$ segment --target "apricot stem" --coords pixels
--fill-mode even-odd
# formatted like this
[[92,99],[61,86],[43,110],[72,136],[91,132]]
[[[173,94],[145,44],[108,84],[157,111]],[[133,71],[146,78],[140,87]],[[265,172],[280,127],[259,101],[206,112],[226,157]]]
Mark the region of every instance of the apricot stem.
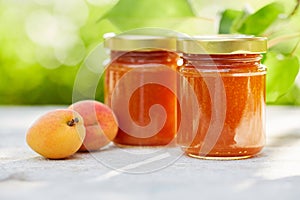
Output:
[[80,121],[79,120],[78,118],[75,118],[73,119],[72,120],[67,122],[67,125],[72,126],[73,126]]

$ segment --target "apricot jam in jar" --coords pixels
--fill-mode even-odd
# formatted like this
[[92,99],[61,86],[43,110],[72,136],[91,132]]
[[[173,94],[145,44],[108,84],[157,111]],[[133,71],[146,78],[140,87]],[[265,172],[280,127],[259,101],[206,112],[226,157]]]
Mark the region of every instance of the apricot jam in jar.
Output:
[[[261,64],[262,53],[266,52],[267,46],[267,42],[266,38],[241,35],[219,35],[215,36],[196,37],[189,39],[180,38],[177,42],[177,49],[181,53],[183,60],[183,64],[177,68],[180,75],[180,105],[189,109],[181,112],[188,112],[183,120],[191,125],[184,127],[177,136],[177,141],[187,155],[198,158],[209,159],[239,159],[251,157],[259,153],[262,149],[265,143],[265,101],[266,67]],[[192,100],[193,95],[196,100]]]
[[140,35],[120,35],[106,39],[104,45],[110,50],[111,60],[106,70],[105,79],[105,103],[112,108],[119,122],[119,130],[113,142],[119,146],[164,146],[173,143],[174,138],[177,131],[176,125],[177,115],[176,111],[177,103],[177,99],[174,92],[176,89],[176,73],[177,61],[179,57],[176,51],[176,38],[167,37]]

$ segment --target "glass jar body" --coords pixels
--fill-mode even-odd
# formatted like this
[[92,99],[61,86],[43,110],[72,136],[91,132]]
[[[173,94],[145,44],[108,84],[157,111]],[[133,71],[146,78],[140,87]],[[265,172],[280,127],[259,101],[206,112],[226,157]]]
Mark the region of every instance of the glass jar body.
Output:
[[[191,127],[195,125],[195,116],[198,116],[197,127],[194,132],[183,128],[177,138],[178,143],[189,156],[210,159],[237,159],[250,157],[260,152],[265,144],[265,100],[266,68],[260,64],[261,55],[257,54],[235,54],[213,55],[191,54],[183,54],[184,64],[177,69],[181,76],[180,87],[180,105],[192,103],[185,97],[193,96],[188,91],[187,87],[191,87],[197,99],[197,110],[191,112],[191,117],[183,120],[189,120]],[[189,82],[188,86],[184,83]]]
[[[120,146],[157,146],[166,145],[173,141],[176,133],[176,115],[177,99],[175,94],[171,90],[175,90],[176,84],[176,79],[175,74],[178,55],[172,52],[156,50],[158,51],[132,51],[128,52],[114,51],[111,52],[111,61],[106,71],[105,80],[105,103],[111,107],[115,111],[120,127],[114,143]],[[149,133],[154,130],[146,129],[136,129],[135,126],[144,127],[151,123],[154,128],[160,126],[160,121],[159,116],[154,114],[151,119],[151,107],[157,104],[162,106],[165,111],[166,117],[165,122],[161,128],[155,133]],[[163,76],[169,87],[165,87],[154,80],[149,82],[149,78]],[[128,109],[128,114],[127,116],[122,112],[121,109]],[[174,72],[172,76],[165,68],[172,69]],[[113,102],[124,102],[123,105],[116,103],[113,106]]]

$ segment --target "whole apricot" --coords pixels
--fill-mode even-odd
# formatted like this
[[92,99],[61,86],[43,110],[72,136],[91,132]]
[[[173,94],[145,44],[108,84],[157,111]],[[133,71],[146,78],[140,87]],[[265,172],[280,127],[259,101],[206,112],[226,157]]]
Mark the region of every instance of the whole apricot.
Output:
[[76,112],[72,110],[68,109],[60,109],[58,110],[50,111],[39,118],[35,121],[27,131],[26,140],[27,144],[36,152],[41,155],[47,158],[54,159],[59,159],[66,158],[76,153],[82,144],[83,141],[86,134],[85,128],[83,124],[83,118]]
[[73,104],[69,107],[77,112],[83,117],[84,121],[84,125],[86,129],[86,136],[81,147],[80,147],[79,151],[93,151],[97,150],[106,145],[115,138],[118,131],[118,124],[115,116],[112,110],[106,105],[100,102],[93,100],[83,100],[85,101],[80,101]]

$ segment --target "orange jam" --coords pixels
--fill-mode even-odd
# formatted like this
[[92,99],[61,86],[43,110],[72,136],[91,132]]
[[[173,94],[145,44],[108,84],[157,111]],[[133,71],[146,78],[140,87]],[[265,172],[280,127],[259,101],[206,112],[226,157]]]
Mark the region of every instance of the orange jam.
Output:
[[[172,142],[176,133],[176,122],[177,118],[176,114],[177,99],[174,93],[176,89],[176,79],[175,75],[178,57],[176,53],[163,49],[137,49],[142,42],[136,43],[135,50],[128,49],[120,51],[117,49],[111,49],[111,61],[106,69],[105,82],[105,103],[111,107],[114,111],[118,120],[120,128],[116,137],[113,142],[120,146],[157,146],[166,145]],[[160,105],[164,110],[162,115],[159,114],[155,109],[151,110],[154,105]],[[158,81],[154,79],[160,76],[169,87],[163,85]],[[152,128],[143,129],[151,123]],[[170,74],[167,69],[170,69],[175,72]],[[160,116],[165,115],[165,118]]]
[[[265,96],[266,68],[259,63],[262,57],[259,53],[264,51],[266,43],[264,38],[257,38],[258,42],[254,39],[244,38],[225,38],[225,43],[229,40],[231,45],[233,45],[232,49],[223,49],[224,38],[204,40],[204,43],[199,42],[197,45],[206,47],[207,54],[202,53],[203,49],[199,50],[199,54],[197,54],[195,48],[189,51],[189,44],[182,45],[182,48],[184,63],[178,70],[181,75],[181,81],[180,88],[181,98],[180,102],[181,106],[188,107],[185,105],[193,103],[196,109],[187,111],[194,116],[182,118],[182,121],[189,123],[192,128],[196,121],[197,127],[193,130],[187,128],[181,130],[177,138],[178,143],[187,154],[192,157],[211,159],[238,159],[250,157],[260,152],[265,144]],[[192,97],[192,92],[196,97],[196,103],[191,101],[187,97]],[[235,53],[235,48],[240,51],[244,49],[244,53]],[[192,90],[187,89],[191,86]]]

